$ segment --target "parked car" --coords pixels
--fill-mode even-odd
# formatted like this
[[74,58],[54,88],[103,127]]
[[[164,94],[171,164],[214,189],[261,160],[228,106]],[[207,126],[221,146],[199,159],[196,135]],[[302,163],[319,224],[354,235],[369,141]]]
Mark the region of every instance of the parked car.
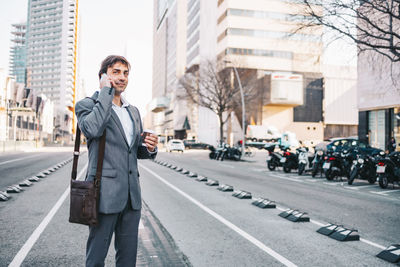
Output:
[[186,149],[208,149],[209,145],[209,144],[204,143],[200,142],[198,142],[195,140],[183,140],[184,145]]
[[166,148],[167,152],[177,151],[184,152],[185,148],[183,141],[178,139],[172,139],[168,141],[167,146]]

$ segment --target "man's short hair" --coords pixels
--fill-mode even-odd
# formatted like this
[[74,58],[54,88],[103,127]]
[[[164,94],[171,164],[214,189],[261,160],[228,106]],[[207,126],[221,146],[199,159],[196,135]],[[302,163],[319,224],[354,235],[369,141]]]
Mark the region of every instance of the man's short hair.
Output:
[[128,67],[128,69],[130,69],[130,65],[126,58],[122,57],[124,56],[111,55],[107,57],[102,61],[100,69],[98,74],[100,79],[102,74],[107,72],[107,70],[108,68],[113,66],[115,63],[119,62]]

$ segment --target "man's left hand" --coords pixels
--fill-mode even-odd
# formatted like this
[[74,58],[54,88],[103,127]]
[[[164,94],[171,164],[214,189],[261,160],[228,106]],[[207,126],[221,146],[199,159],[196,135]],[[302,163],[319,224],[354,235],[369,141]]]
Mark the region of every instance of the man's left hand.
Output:
[[144,140],[145,145],[146,143],[147,149],[151,152],[153,152],[157,146],[158,142],[158,138],[157,136],[153,134],[149,134],[149,136],[148,134]]

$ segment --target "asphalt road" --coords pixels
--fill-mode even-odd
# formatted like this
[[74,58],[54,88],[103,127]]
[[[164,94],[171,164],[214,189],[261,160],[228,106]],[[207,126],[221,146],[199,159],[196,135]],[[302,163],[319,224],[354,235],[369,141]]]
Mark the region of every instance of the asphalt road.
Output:
[[[222,192],[170,169],[151,162],[144,162],[141,166],[141,181],[144,200],[176,241],[178,246],[194,266],[279,266],[286,261],[271,255],[260,243],[294,264],[301,266],[384,266],[388,264],[374,256],[384,248],[399,243],[400,237],[399,225],[400,195],[399,188],[383,190],[377,185],[371,186],[363,181],[356,181],[353,187],[348,186],[346,181],[329,182],[324,179],[307,176],[300,177],[295,174],[285,174],[281,171],[269,172],[263,160],[265,155],[258,152],[257,157],[248,162],[215,161],[208,159],[208,152],[190,151],[183,153],[159,153],[158,160],[168,162],[242,190],[251,192],[254,197],[262,197],[276,201],[279,209],[264,210],[251,205],[251,200],[241,200],[233,197],[227,192]],[[334,223],[358,230],[363,241],[340,242],[316,233],[320,226],[329,223]],[[294,223],[277,216],[285,208],[297,209],[309,213],[312,223]]]
[[39,152],[22,152],[4,153],[0,153],[0,191],[4,190],[8,186],[12,185],[32,176],[41,171],[52,166],[61,161],[71,158],[73,149],[72,147],[67,148],[59,147],[55,147]]
[[[71,174],[72,162],[68,163],[18,194],[10,194],[13,198],[4,202],[0,202],[0,266],[84,266],[86,241],[88,236],[88,227],[76,224],[68,223],[69,207],[69,186]],[[137,266],[191,266],[185,255],[180,252],[173,239],[149,209],[147,205],[143,202],[142,217],[139,226],[139,244]],[[30,169],[27,177],[22,177],[20,170],[10,168],[10,172],[18,172],[18,182],[22,178],[27,178],[37,173],[33,170],[42,170],[71,158],[73,148],[58,148],[65,151],[61,153],[53,153],[54,148],[35,153],[15,153],[7,155],[8,159],[14,162],[22,162],[24,158],[32,155],[32,158],[44,159],[39,166],[32,166],[30,162],[26,162],[23,168]],[[78,169],[78,178],[86,174],[87,154],[84,150],[80,158]],[[115,254],[114,246],[111,244],[106,261],[106,266],[115,266],[114,260]],[[13,177],[12,173],[8,176]],[[23,165],[19,165],[21,169]]]
[[[142,194],[144,203],[139,238],[138,266],[338,266],[391,266],[386,262],[374,256],[390,244],[398,244],[400,239],[400,220],[397,215],[400,209],[400,188],[381,190],[378,185],[371,186],[363,181],[356,181],[354,186],[348,187],[346,181],[328,182],[324,179],[268,171],[264,162],[265,154],[259,153],[247,162],[209,161],[207,151],[190,151],[183,154],[159,152],[157,159],[175,164],[186,169],[252,193],[253,197],[264,197],[276,201],[278,209],[261,209],[251,204],[252,200],[234,198],[231,192],[222,192],[150,160],[140,160]],[[14,259],[20,259],[23,266],[84,266],[85,244],[88,232],[87,227],[68,223],[69,204],[68,189],[71,167],[69,163],[19,194],[14,194],[10,201],[0,202],[0,266],[8,266]],[[31,156],[41,158],[39,168],[33,167],[29,162],[7,172],[29,170],[27,177],[71,157],[71,152],[67,148],[65,152],[42,151],[40,157],[35,154],[8,155],[9,161]],[[358,229],[362,241],[339,242],[315,232],[324,224],[331,222]],[[282,218],[277,215],[286,208],[295,208],[309,213],[312,222],[295,223]],[[78,172],[82,176],[86,171],[87,156],[84,152],[81,157]],[[111,244],[105,266],[114,266],[115,252]],[[20,173],[18,180],[25,177]]]

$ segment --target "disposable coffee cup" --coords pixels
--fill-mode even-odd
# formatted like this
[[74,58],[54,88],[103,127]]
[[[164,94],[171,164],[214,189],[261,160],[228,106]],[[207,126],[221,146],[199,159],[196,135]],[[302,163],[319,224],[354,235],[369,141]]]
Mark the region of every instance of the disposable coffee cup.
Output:
[[144,129],[143,131],[142,142],[142,146],[147,146],[144,141],[146,137],[147,136],[151,134],[155,134],[155,131],[148,129]]

